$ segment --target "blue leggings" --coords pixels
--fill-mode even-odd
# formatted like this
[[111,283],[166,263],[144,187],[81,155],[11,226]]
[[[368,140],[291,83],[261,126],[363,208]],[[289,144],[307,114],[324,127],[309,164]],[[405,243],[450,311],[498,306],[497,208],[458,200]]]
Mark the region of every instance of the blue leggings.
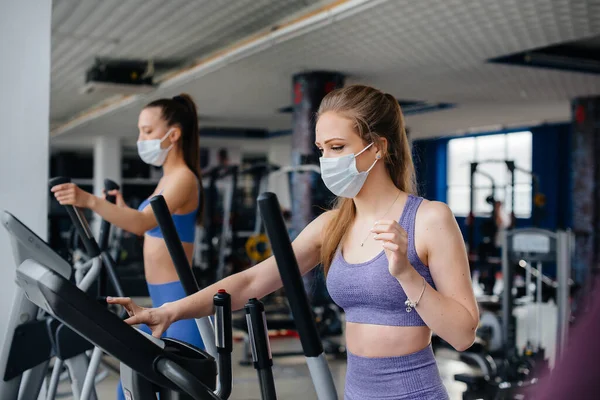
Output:
[[[204,350],[205,348],[203,343],[197,326],[195,320],[192,319],[188,320],[181,320],[173,323],[161,337],[174,338],[193,345],[200,349]],[[153,307],[159,307],[165,303],[175,301],[186,297],[183,287],[180,281],[175,281],[163,284],[147,284]],[[125,399],[120,381],[117,388],[117,400],[125,400]],[[137,328],[151,335],[151,329],[147,325],[142,325]]]

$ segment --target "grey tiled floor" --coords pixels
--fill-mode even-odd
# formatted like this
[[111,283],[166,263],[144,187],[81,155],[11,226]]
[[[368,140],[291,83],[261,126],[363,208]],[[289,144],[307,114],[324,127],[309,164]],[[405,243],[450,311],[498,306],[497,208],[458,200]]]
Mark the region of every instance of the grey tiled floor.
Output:
[[[278,398],[288,400],[304,400],[317,399],[310,379],[308,369],[302,356],[279,358],[274,358],[274,375]],[[234,380],[231,400],[255,400],[260,399],[259,385],[256,372],[252,367],[240,366],[238,362],[241,358],[242,350],[241,342],[235,344],[233,358],[233,372]],[[460,399],[465,386],[453,379],[454,374],[469,371],[469,367],[457,360],[454,353],[440,350],[437,357],[439,370],[452,399]],[[97,386],[98,400],[106,400],[115,399],[115,390],[118,380],[118,376],[112,372]],[[345,360],[336,360],[332,358],[328,360],[341,400],[345,380],[346,364]],[[295,339],[278,339],[271,342],[273,352],[301,350],[299,341]],[[68,390],[66,384],[61,386],[61,390]]]

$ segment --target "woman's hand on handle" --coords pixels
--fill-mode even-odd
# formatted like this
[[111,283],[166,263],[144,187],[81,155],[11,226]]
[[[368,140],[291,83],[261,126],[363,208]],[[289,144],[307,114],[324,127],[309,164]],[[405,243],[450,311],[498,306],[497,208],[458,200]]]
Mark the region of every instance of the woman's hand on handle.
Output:
[[122,305],[130,317],[124,321],[130,325],[146,324],[152,330],[152,336],[159,339],[163,334],[174,321],[168,307],[164,307],[170,303],[166,303],[162,306],[157,308],[148,308],[140,307],[128,297],[107,297],[107,303]]
[[[158,308],[144,308],[137,305],[129,298],[107,298],[107,303],[120,305],[124,307],[130,317],[124,321],[130,325],[145,324],[150,327],[153,336],[159,338],[174,321],[203,318],[214,314],[213,296],[222,288],[232,295],[232,310],[242,310],[249,298],[261,298],[282,287],[281,278],[274,257],[271,257],[257,265],[242,272],[237,273],[211,285],[194,294],[173,302],[164,304]],[[321,244],[321,233],[324,227],[336,214],[332,212],[327,212],[322,214],[310,223],[300,234],[293,243],[293,247],[301,274],[304,275],[318,264]]]
[[54,195],[57,201],[62,205],[71,205],[82,208],[90,208],[93,201],[94,196],[78,187],[75,183],[66,183],[57,185],[51,188],[51,192],[55,194]]

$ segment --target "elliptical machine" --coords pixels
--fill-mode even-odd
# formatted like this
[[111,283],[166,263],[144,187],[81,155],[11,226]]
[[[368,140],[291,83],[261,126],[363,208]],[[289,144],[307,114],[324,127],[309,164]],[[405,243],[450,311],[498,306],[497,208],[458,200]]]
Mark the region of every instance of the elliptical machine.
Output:
[[[159,394],[161,399],[227,399],[231,392],[231,352],[232,348],[231,307],[229,295],[222,290],[214,296],[216,336],[212,329],[209,318],[202,318],[204,327],[209,326],[211,330],[201,330],[208,349],[213,352],[218,360],[218,365],[213,356],[194,347],[173,339],[157,339],[129,326],[118,316],[69,281],[72,272],[70,266],[46,244],[25,227],[27,235],[23,236],[19,230],[9,229],[16,253],[26,256],[17,269],[17,283],[20,287],[19,294],[93,344],[121,361],[121,371],[126,397],[135,400],[145,400]],[[247,306],[247,312],[257,343],[254,347],[262,387],[265,400],[276,399],[270,369],[268,347],[265,347],[266,333],[257,322],[265,319],[253,302]],[[153,208],[162,207],[170,222],[173,235],[165,234],[170,237],[170,243],[178,241],[181,252],[170,251],[177,258],[185,254],[178,239],[165,202],[162,198],[153,201]],[[81,216],[79,222],[83,228],[87,227],[87,221]],[[28,394],[21,399],[36,399]]]
[[[228,398],[231,392],[231,370],[232,332],[231,301],[225,291],[220,290],[215,297],[215,330],[213,331],[211,321],[207,318],[196,320],[204,343],[209,353],[213,354],[218,360],[219,386],[216,393],[222,399]],[[258,374],[263,400],[276,399],[276,395],[272,370],[272,359],[266,324],[264,308],[261,302],[257,299],[250,299],[245,306],[246,318],[248,329],[251,334],[253,363]],[[187,296],[192,295],[199,291],[199,287],[193,274],[167,205],[162,195],[158,195],[149,200],[180,280]],[[228,303],[227,307],[223,308],[224,303]],[[229,356],[223,357],[223,353]],[[226,295],[226,299],[221,297]]]
[[[269,192],[260,194],[257,201],[289,301],[314,386],[319,400],[337,400],[337,394],[333,379],[323,352],[323,347],[318,334],[292,247],[276,196]],[[271,369],[272,359],[267,332],[267,322],[262,303],[256,299],[250,299],[244,308],[250,334],[253,364],[258,374],[263,399],[275,399],[275,389]],[[159,195],[151,199],[150,203],[185,291],[189,295],[195,293],[198,289],[163,196]],[[212,330],[200,330],[204,344],[210,343]],[[216,327],[217,339],[232,329],[224,330]],[[229,369],[230,365],[218,368]]]
[[271,245],[276,262],[297,328],[306,360],[317,396],[319,400],[337,400],[337,393],[331,372],[324,354],[323,346],[321,342],[311,310],[298,265],[277,198],[274,193],[267,192],[261,194],[258,199],[259,208]]
[[[319,335],[326,354],[333,355],[338,358],[345,358],[346,352],[345,347],[337,341],[337,337],[343,334],[343,327],[340,308],[331,301],[325,289],[320,291],[312,293],[313,297],[309,302]],[[293,332],[297,330],[296,324],[291,315],[291,308],[283,290],[279,290],[263,298],[267,309],[267,323],[273,330],[281,332]],[[258,164],[248,169],[256,172],[256,176],[260,177],[259,193],[267,193],[270,180],[283,176],[289,178],[290,173],[311,173],[320,174],[320,168],[312,164],[279,167],[269,164]],[[255,253],[259,253],[261,257],[255,261],[259,262],[271,256],[272,250],[265,232],[266,228],[261,213],[260,207],[257,207],[254,228],[254,234],[246,244],[246,250],[250,253],[249,247],[253,248]],[[245,322],[239,319],[233,319],[234,328],[244,332],[244,351],[239,365],[247,366],[251,364],[251,348],[250,339]],[[284,357],[302,355],[300,351],[285,351],[273,353],[273,357]],[[289,236],[287,228],[284,233]]]
[[[7,339],[0,354],[0,398],[9,400],[14,399],[37,399],[41,395],[46,399],[54,399],[57,395],[57,389],[63,367],[66,367],[71,383],[71,389],[75,400],[97,398],[94,387],[102,353],[95,350],[90,359],[86,353],[92,350],[92,345],[59,321],[47,315],[34,304],[27,300],[21,290],[17,290],[12,306]],[[75,270],[40,238],[13,215],[5,211],[2,215],[2,224],[12,236],[15,261],[19,264],[29,259],[47,263],[70,279],[73,279],[81,290],[88,291],[99,276],[107,276],[117,294],[122,294],[112,261],[107,252],[110,224],[106,221],[102,221],[102,245],[98,246],[87,224],[80,210],[71,206],[65,206],[66,210],[82,240],[87,252],[87,261],[77,263]],[[55,178],[50,181],[50,186],[71,181],[66,178]],[[111,190],[117,186],[113,181],[105,180],[105,190]],[[51,357],[55,357],[52,374],[48,379]]]

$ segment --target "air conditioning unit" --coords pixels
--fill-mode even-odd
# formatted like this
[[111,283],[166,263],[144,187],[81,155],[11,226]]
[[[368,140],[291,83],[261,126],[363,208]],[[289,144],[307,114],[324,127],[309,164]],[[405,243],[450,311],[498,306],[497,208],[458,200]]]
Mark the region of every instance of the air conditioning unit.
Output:
[[127,60],[115,60],[97,59],[94,65],[86,71],[85,84],[80,90],[82,94],[97,93],[104,93],[113,95],[120,94],[124,95],[146,93],[156,89],[153,83],[154,69],[153,61]]

